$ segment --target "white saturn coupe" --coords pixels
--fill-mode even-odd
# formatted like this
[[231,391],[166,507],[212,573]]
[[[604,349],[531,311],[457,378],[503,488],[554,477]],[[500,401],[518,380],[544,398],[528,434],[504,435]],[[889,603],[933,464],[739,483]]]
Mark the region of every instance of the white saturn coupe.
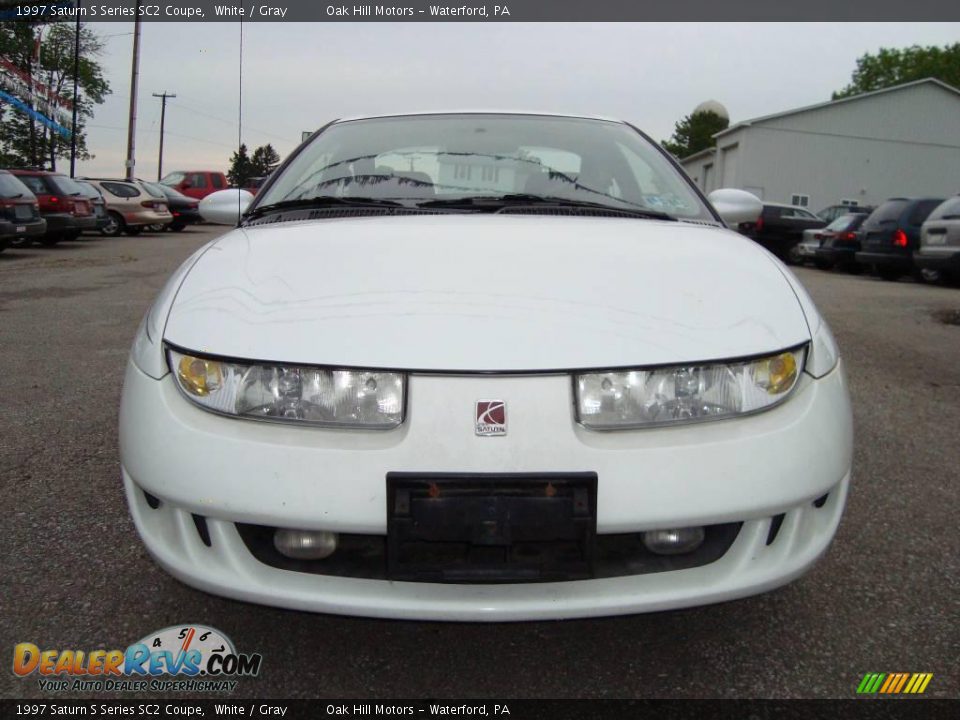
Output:
[[719,190],[706,199],[661,148],[628,123],[604,119],[521,113],[437,113],[342,120],[316,131],[272,176],[251,204],[236,190],[208,197],[207,216],[237,225],[193,254],[172,276],[139,327],[126,373],[120,418],[122,474],[132,518],[149,552],[172,576],[204,590],[248,601],[319,612],[440,620],[524,620],[638,613],[728,600],[772,589],[800,576],[825,552],[839,524],[850,480],[853,422],[842,362],[829,329],[799,281],[771,254],[725,226],[757,217],[760,201],[741,190]]

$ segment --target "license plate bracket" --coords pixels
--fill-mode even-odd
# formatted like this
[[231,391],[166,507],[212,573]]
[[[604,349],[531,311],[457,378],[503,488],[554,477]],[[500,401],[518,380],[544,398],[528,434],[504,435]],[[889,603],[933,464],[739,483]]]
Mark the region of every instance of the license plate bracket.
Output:
[[557,581],[592,578],[596,527],[597,474],[583,473],[489,474],[434,473],[387,473],[387,554],[388,576],[392,580],[469,583]]

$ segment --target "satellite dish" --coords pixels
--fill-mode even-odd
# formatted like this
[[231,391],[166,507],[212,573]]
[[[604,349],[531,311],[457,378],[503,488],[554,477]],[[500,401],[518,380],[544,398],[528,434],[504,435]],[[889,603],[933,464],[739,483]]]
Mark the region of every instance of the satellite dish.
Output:
[[694,109],[693,114],[705,112],[712,112],[721,117],[729,121],[729,114],[727,110],[720,102],[711,99],[701,103]]

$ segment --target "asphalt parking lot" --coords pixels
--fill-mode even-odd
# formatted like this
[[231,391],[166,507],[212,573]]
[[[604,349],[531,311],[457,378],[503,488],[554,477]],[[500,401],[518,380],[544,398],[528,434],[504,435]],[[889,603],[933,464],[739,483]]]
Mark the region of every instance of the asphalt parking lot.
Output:
[[[232,637],[241,651],[264,654],[261,677],[241,681],[236,697],[701,697],[852,697],[864,672],[933,672],[927,696],[960,697],[960,538],[956,520],[960,497],[960,323],[960,289],[801,269],[797,271],[831,324],[845,358],[854,403],[856,434],[854,482],[840,531],[827,556],[804,578],[775,592],[735,602],[687,610],[609,619],[495,625],[381,621],[297,613],[222,599],[185,587],[154,565],[135,534],[122,493],[118,467],[117,410],[128,349],[140,319],[167,276],[188,254],[223,229],[207,227],[181,233],[88,239],[59,246],[0,252],[0,484],[4,500],[0,649],[8,653],[21,641],[47,648],[122,648],[153,630],[189,621],[214,626]],[[0,671],[0,697],[39,697],[36,677],[24,680]]]

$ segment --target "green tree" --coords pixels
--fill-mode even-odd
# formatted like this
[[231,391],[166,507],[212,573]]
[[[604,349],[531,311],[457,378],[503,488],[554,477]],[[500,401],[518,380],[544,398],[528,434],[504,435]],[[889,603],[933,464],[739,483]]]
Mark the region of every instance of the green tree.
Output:
[[254,176],[268,176],[276,167],[280,161],[280,156],[270,143],[256,148],[252,154],[251,161]]
[[831,95],[835,99],[877,90],[912,81],[928,78],[935,78],[960,89],[960,43],[941,47],[935,46],[920,47],[916,45],[905,48],[882,48],[875,54],[868,53],[857,59],[850,84]]
[[729,120],[712,111],[701,111],[689,115],[683,118],[675,124],[675,129],[671,139],[662,142],[663,147],[676,157],[682,159],[714,145],[713,135],[729,127]]
[[254,170],[246,144],[241,144],[239,150],[234,152],[230,160],[230,166],[227,175],[229,181],[232,186],[239,187],[243,187],[248,184],[249,179],[257,174]]
[[[57,95],[73,103],[73,84],[75,25],[71,22],[39,23],[9,22],[0,24],[0,54],[12,61],[20,70],[48,87]],[[4,164],[56,168],[57,160],[70,158],[70,138],[59,135],[29,115],[0,101],[0,159]],[[92,116],[96,105],[102,104],[111,91],[97,59],[102,53],[104,45],[101,37],[88,27],[80,25],[80,56],[77,76],[79,93],[77,120],[77,159],[93,158],[87,147],[85,125]],[[36,98],[26,95],[19,98],[32,109],[38,109]],[[37,34],[42,31],[43,35],[38,59],[35,55]]]

